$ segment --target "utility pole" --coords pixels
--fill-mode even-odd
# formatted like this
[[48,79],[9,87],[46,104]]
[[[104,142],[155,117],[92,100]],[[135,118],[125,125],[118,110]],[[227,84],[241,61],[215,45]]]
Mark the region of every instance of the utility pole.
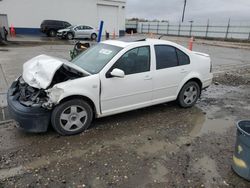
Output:
[[188,0],[184,0],[184,5],[182,17],[182,22],[184,22],[185,14],[186,7],[187,1]]

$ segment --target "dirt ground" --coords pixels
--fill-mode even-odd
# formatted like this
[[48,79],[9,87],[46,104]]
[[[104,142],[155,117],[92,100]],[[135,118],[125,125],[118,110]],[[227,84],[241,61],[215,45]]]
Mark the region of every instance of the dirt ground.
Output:
[[101,119],[95,120],[91,129],[83,134],[70,137],[61,137],[52,130],[45,134],[27,134],[17,129],[14,122],[0,126],[0,187],[133,187],[250,187],[250,183],[237,176],[231,169],[232,158],[236,135],[236,129],[235,122],[241,119],[249,119],[250,109],[250,68],[241,69],[216,75],[212,86],[204,91],[197,105],[190,109],[181,109],[174,103],[163,104]]

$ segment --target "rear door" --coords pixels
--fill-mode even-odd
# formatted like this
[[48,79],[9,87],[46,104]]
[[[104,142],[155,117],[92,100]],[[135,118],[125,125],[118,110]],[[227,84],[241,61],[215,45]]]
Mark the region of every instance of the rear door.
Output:
[[91,34],[92,30],[91,31],[92,28],[88,26],[83,26],[83,36],[87,38],[89,38]]
[[75,31],[75,38],[84,38],[84,31],[83,26],[78,26],[74,29]]
[[174,100],[177,98],[178,92],[177,94],[178,87],[182,80],[187,76],[190,71],[190,61],[188,56],[183,52],[181,50],[169,45],[155,45],[154,50],[155,50],[156,62],[156,71],[154,72],[153,89],[153,103],[160,103],[169,101]]

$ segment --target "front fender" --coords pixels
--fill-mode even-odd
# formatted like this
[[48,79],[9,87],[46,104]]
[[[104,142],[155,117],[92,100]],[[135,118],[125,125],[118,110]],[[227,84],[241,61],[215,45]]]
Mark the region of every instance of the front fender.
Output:
[[89,98],[93,103],[95,107],[97,114],[100,114],[100,84],[99,75],[92,75],[90,76],[74,80],[72,80],[55,85],[53,88],[48,91],[51,102],[55,105],[59,104],[63,99],[73,96],[81,96]]

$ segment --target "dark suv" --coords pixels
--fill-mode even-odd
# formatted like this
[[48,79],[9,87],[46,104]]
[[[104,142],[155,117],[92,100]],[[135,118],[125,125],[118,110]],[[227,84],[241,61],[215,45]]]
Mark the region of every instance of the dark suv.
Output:
[[54,20],[44,20],[41,24],[40,29],[41,27],[41,32],[45,33],[47,36],[54,37],[56,36],[58,30],[66,28],[72,25],[68,23],[69,22]]

